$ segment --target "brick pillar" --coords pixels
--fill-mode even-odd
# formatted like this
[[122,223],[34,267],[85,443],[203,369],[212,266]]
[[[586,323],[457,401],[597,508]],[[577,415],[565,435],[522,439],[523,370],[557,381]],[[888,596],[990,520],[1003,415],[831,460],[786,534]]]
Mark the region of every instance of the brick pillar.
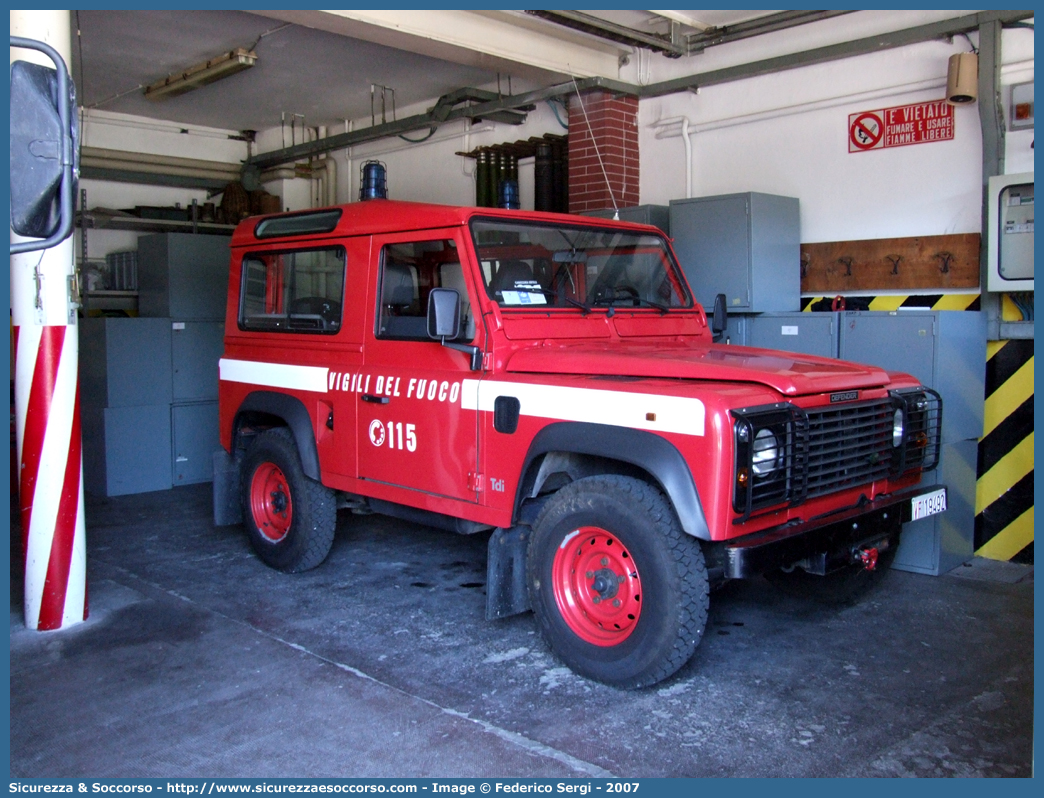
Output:
[[[568,141],[569,161],[569,213],[580,213],[584,211],[613,208],[613,196],[619,208],[639,205],[639,159],[637,121],[638,98],[629,96],[618,96],[602,91],[592,91],[581,96],[587,115],[586,121],[578,96],[570,96]],[[605,169],[604,175],[598,159],[599,152]],[[612,189],[612,197],[606,184],[606,174]]]

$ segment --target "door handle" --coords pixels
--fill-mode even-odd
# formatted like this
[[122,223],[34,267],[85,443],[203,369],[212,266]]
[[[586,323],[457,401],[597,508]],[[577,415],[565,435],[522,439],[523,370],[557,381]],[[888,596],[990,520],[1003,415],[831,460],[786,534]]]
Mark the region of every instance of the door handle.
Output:
[[378,404],[388,404],[390,400],[387,396],[382,396],[370,394],[361,394],[361,399],[366,402]]

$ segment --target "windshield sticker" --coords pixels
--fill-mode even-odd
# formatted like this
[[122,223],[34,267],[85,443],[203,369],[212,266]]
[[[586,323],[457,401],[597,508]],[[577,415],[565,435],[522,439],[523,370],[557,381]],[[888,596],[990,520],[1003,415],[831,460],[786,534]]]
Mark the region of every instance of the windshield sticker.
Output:
[[516,280],[514,284],[515,290],[503,290],[502,295],[504,304],[513,305],[544,305],[548,303],[537,280]]

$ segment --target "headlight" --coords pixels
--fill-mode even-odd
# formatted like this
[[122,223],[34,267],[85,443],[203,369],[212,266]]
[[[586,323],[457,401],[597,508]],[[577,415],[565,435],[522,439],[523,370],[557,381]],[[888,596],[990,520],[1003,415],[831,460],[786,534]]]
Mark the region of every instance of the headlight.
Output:
[[755,436],[753,447],[751,466],[755,476],[763,477],[775,471],[780,465],[780,444],[775,435],[768,428],[763,428]]
[[898,447],[903,443],[904,437],[904,419],[902,409],[897,409],[894,414],[893,419],[893,426],[892,443],[893,447]]

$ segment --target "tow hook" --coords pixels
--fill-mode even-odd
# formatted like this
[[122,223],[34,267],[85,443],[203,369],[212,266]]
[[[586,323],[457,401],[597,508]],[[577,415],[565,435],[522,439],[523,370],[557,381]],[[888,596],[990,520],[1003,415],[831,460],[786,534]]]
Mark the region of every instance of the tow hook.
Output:
[[865,570],[870,571],[875,571],[880,551],[875,546],[856,550],[855,555],[858,562],[861,563]]

